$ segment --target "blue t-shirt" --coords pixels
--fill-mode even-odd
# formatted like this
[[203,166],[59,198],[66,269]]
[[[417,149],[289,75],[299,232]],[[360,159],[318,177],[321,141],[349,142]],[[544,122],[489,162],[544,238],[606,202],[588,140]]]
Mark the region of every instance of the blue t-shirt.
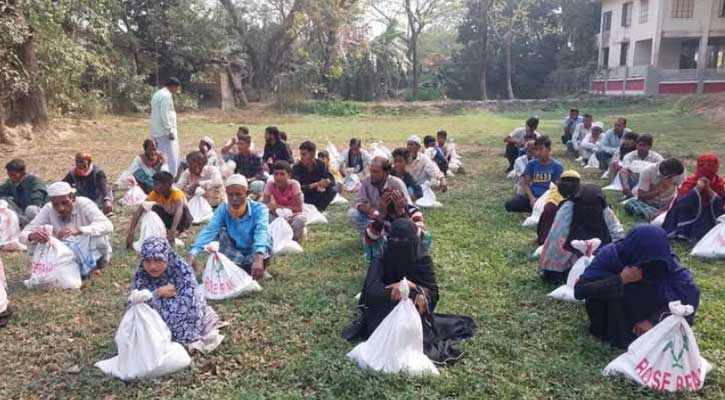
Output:
[[527,163],[524,175],[530,178],[531,182],[531,189],[534,196],[538,198],[548,190],[551,182],[559,180],[563,172],[563,167],[557,160],[551,159],[547,164],[542,164],[537,158]]

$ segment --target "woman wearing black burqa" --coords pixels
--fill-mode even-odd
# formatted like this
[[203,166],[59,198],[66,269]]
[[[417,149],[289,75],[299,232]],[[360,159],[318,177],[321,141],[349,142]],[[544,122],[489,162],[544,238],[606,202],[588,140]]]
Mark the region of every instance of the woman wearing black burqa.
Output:
[[400,299],[399,284],[404,277],[408,280],[410,288],[410,297],[421,315],[424,335],[424,352],[433,362],[452,364],[462,357],[462,352],[453,347],[462,340],[473,336],[475,324],[471,318],[451,315],[433,314],[439,295],[433,261],[429,255],[421,256],[422,251],[415,224],[410,219],[402,218],[393,221],[382,255],[371,262],[358,304],[359,318],[342,333],[347,340],[367,340],[382,321],[395,307]]

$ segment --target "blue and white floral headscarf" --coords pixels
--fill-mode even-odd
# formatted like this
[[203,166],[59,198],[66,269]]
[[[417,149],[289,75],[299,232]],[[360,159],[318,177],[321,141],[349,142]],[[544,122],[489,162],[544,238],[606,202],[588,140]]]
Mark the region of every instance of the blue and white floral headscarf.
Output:
[[[206,302],[191,267],[173,251],[165,238],[147,238],[141,246],[141,260],[134,277],[132,289],[147,289],[154,293],[154,297],[149,303],[160,315],[171,331],[173,340],[183,344],[191,343],[201,338],[203,326],[203,317],[206,307]],[[157,278],[152,277],[143,269],[143,260],[156,259],[166,261],[168,266],[165,272]],[[174,285],[176,292],[176,296],[169,298],[159,298],[155,295],[157,289],[168,284]]]

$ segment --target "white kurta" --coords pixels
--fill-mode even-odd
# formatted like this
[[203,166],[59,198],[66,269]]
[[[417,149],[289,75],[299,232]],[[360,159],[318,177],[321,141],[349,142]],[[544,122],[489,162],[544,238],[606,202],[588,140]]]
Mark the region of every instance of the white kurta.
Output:
[[[157,144],[160,151],[165,154],[169,168],[169,172],[176,177],[180,161],[179,139],[178,134],[176,113],[174,107],[172,93],[165,87],[156,92],[152,98],[151,103],[151,135]],[[176,136],[172,141],[169,137],[170,132]]]

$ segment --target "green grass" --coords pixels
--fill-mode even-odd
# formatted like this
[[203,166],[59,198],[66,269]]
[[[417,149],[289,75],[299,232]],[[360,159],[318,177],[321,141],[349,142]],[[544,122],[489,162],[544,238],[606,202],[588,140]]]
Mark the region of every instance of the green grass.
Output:
[[[359,241],[345,223],[345,208],[332,208],[329,225],[314,227],[301,255],[275,260],[272,271],[274,278],[263,283],[264,291],[254,296],[215,304],[218,314],[231,323],[224,343],[210,356],[195,355],[192,367],[159,381],[126,383],[103,376],[92,364],[115,354],[114,333],[122,316],[130,280],[138,262],[136,255],[122,249],[128,220],[128,211],[115,216],[114,260],[101,277],[78,292],[37,292],[24,289],[21,281],[27,278],[27,255],[4,255],[10,293],[19,310],[9,326],[0,330],[2,357],[0,398],[238,398],[242,399],[297,398],[439,399],[446,398],[539,399],[633,399],[666,397],[637,387],[621,379],[603,377],[600,370],[621,352],[595,341],[586,332],[587,322],[583,306],[552,301],[545,295],[555,287],[543,283],[535,276],[536,262],[532,258],[534,231],[519,226],[525,216],[504,213],[502,203],[511,193],[511,183],[503,178],[502,137],[531,113],[508,114],[475,113],[458,115],[370,116],[327,118],[316,116],[180,115],[180,127],[184,147],[191,150],[195,138],[209,133],[219,144],[232,134],[237,124],[249,124],[259,145],[264,125],[278,123],[296,144],[309,137],[321,144],[330,139],[340,147],[353,135],[369,142],[382,139],[391,149],[411,133],[430,134],[444,127],[459,145],[468,172],[453,179],[450,192],[438,196],[445,208],[426,212],[427,224],[434,236],[433,249],[441,291],[438,311],[472,316],[478,324],[477,335],[462,345],[466,357],[454,367],[443,369],[440,377],[420,380],[362,372],[344,356],[353,347],[338,335],[354,316],[354,296],[360,289],[365,272]],[[147,131],[147,120],[130,118],[106,118],[87,135],[76,131],[61,137],[53,147],[39,146],[17,151],[48,179],[59,177],[77,149],[92,149],[99,163],[114,177],[128,164]],[[622,112],[636,131],[655,133],[655,148],[668,155],[691,157],[705,149],[725,155],[724,130],[700,117],[680,114],[665,106],[608,110],[595,118],[610,121]],[[702,354],[717,367],[725,366],[725,269],[721,262],[705,262],[688,257],[689,248],[677,245],[677,252],[693,271],[703,293],[695,331]],[[725,399],[725,377],[718,368],[708,378],[700,397]],[[558,140],[560,115],[542,112],[542,130]],[[632,224],[612,195],[615,210],[628,226]]]

